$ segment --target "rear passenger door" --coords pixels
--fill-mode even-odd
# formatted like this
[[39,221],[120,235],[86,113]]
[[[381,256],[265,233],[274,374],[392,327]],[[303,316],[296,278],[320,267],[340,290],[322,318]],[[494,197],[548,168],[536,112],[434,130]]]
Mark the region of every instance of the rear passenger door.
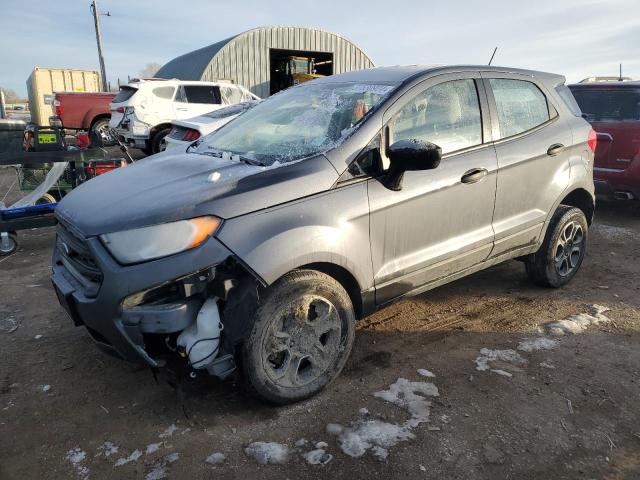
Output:
[[[443,75],[427,80],[409,91],[388,109],[384,119],[385,145],[404,139],[422,139],[442,147],[443,157],[439,166],[432,170],[406,171],[400,192],[389,190],[376,178],[369,179],[370,223],[370,236],[377,304],[381,304],[424,285],[439,280],[482,262],[490,254],[493,244],[492,219],[496,187],[496,156],[489,137],[487,105],[481,82],[476,81],[477,73],[467,72],[453,75]],[[383,164],[389,165],[382,148]]]
[[549,211],[570,182],[570,164],[568,156],[573,140],[570,124],[559,115],[545,92],[544,85],[531,78],[513,74],[496,74],[492,72],[482,72],[491,110],[493,136],[498,163],[496,200],[493,224],[495,235],[495,245],[491,258],[520,249],[534,246],[540,236]]
[[174,103],[175,119],[187,119],[213,111],[221,107],[221,96],[219,87],[215,85],[192,85],[186,84],[180,86]]

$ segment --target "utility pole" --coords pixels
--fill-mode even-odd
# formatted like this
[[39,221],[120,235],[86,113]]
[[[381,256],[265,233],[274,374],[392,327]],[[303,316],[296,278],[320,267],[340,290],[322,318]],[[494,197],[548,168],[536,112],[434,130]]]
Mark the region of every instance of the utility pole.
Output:
[[94,18],[95,29],[98,52],[101,75],[102,90],[104,91],[108,88],[107,83],[105,67],[103,55],[102,50],[102,42],[99,23],[99,12],[96,0],[93,0],[90,7]]

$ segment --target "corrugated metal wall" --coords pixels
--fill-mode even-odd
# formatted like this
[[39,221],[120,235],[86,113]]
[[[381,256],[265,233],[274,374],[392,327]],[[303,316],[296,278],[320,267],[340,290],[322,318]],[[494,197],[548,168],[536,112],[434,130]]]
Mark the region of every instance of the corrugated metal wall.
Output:
[[335,34],[317,29],[298,27],[265,27],[248,31],[237,36],[218,51],[204,71],[201,79],[207,81],[223,79],[230,80],[244,86],[262,98],[268,97],[270,92],[269,63],[269,48],[320,52],[332,52],[334,64],[333,70],[334,74],[374,67],[373,62],[362,50],[349,41]]

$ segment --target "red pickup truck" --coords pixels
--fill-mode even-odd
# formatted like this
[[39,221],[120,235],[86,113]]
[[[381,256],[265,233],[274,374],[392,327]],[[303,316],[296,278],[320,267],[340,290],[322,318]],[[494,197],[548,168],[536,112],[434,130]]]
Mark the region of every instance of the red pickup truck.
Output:
[[97,138],[101,138],[103,142],[107,144],[112,142],[109,132],[109,122],[111,115],[109,104],[117,93],[87,92],[61,92],[54,94],[53,104],[55,114],[50,120],[51,125],[60,125],[66,129],[81,130],[88,130],[93,137]]

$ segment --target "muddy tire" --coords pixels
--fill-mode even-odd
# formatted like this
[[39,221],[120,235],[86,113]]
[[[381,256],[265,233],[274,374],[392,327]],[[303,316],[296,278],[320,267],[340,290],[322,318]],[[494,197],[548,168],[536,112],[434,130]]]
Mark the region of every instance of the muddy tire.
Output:
[[157,131],[154,135],[151,140],[151,153],[156,154],[164,150],[165,141],[164,139],[170,132],[172,128],[164,128]]
[[585,215],[580,209],[567,206],[560,206],[553,216],[548,227],[542,246],[537,252],[527,257],[525,261],[525,266],[528,277],[534,283],[541,286],[557,288],[566,284],[575,276],[581,265],[586,251],[588,232],[588,225]]
[[263,293],[249,334],[242,347],[242,379],[245,386],[255,396],[268,403],[280,405],[299,401],[318,393],[340,374],[349,356],[353,345],[355,333],[355,314],[349,295],[339,283],[328,275],[313,270],[299,270],[289,273],[275,283]]

